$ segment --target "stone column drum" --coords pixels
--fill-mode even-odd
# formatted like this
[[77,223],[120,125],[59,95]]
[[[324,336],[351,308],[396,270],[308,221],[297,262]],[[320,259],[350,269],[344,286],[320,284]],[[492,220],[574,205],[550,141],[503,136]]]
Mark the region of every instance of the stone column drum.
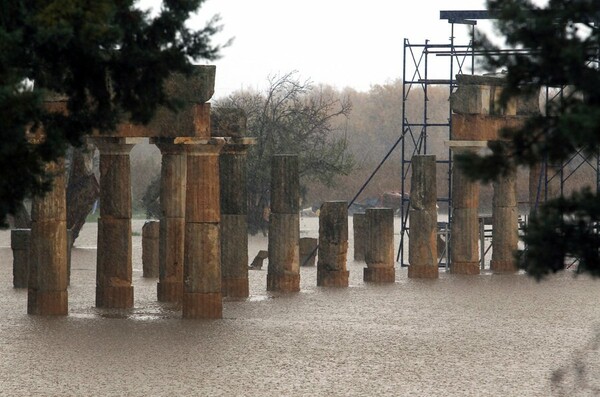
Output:
[[247,212],[247,150],[255,140],[250,138],[233,138],[232,142],[224,146],[220,156],[221,193],[220,197],[221,203],[221,251],[222,295],[237,298],[245,298],[249,296],[248,266],[248,235]]
[[346,201],[336,201],[334,202],[326,202],[321,206],[319,218],[319,253],[317,267],[317,285],[325,287],[348,287],[349,271],[346,270],[348,243],[348,214]]
[[220,223],[220,194],[219,171],[219,154],[225,142],[224,138],[213,138],[206,140],[192,140],[186,145],[187,151],[186,221],[184,253],[183,296],[182,308],[183,312],[183,318],[192,319],[208,318],[215,319],[222,318],[221,266]]
[[100,308],[117,308],[124,309],[133,307],[132,264],[131,213],[131,192],[130,159],[129,154],[134,145],[126,138],[107,138],[93,139],[100,153],[100,216],[98,220],[97,264],[96,289],[96,306]]
[[518,270],[514,255],[518,247],[518,214],[516,194],[517,183],[516,178],[516,173],[513,172],[508,175],[499,177],[493,184],[494,192],[493,196],[492,221],[493,232],[492,237],[492,257],[490,267],[492,271],[499,272],[514,272]]
[[269,259],[267,279],[267,291],[296,292],[300,290],[299,253],[299,184],[298,157],[294,155],[275,155],[272,159],[271,168],[271,213],[269,223],[268,248]]
[[383,208],[371,208],[366,210],[367,240],[365,251],[365,259],[367,266],[364,270],[363,278],[365,282],[370,282],[391,283],[395,282],[394,253],[394,226],[393,209]]
[[[480,273],[478,235],[479,231],[478,224],[479,184],[467,178],[454,162],[452,169],[452,216],[451,220],[450,259],[450,272],[456,274],[476,275]],[[463,151],[474,150],[470,148],[466,148],[454,147],[453,150],[455,154]]]
[[436,157],[432,155],[414,155],[412,159],[412,170],[409,217],[410,232],[409,241],[409,257],[408,278],[438,278],[437,247],[437,212],[436,205],[437,197],[436,174]]
[[46,170],[54,176],[52,189],[45,196],[34,198],[31,211],[32,225],[30,239],[29,259],[28,302],[27,310],[28,314],[43,315],[68,315],[67,268],[67,239],[66,216],[66,194],[65,185],[64,162],[60,161],[47,164]]
[[31,229],[13,229],[11,232],[11,247],[13,254],[13,288],[28,288],[29,259],[30,237]]
[[183,285],[184,250],[186,197],[187,161],[185,145],[181,144],[175,144],[173,138],[156,138],[151,141],[160,149],[162,157],[161,164],[160,203],[161,214],[159,232],[159,281],[157,285],[157,301],[177,303],[182,301]]
[[158,277],[159,271],[159,230],[160,228],[159,221],[147,221],[142,228],[142,254],[143,276],[145,278],[154,278]]
[[366,218],[364,213],[354,213],[353,217],[354,255],[354,261],[365,261],[366,230]]

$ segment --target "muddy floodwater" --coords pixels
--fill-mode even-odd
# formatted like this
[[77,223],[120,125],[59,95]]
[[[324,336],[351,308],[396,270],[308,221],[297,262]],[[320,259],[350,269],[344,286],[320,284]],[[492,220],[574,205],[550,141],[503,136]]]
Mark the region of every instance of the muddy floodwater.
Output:
[[[588,391],[600,385],[600,367],[594,339],[600,319],[600,281],[565,273],[538,284],[523,274],[505,275],[454,276],[441,271],[439,281],[408,280],[406,268],[397,267],[395,285],[365,285],[362,280],[364,263],[352,262],[352,240],[349,253],[350,287],[343,289],[316,288],[316,267],[301,269],[301,292],[285,295],[266,293],[266,262],[262,271],[250,271],[250,299],[224,302],[223,320],[182,320],[177,307],[156,302],[156,279],[142,279],[140,221],[133,221],[133,250],[135,306],[132,310],[102,310],[94,308],[96,248],[96,223],[87,224],[73,250],[68,316],[55,318],[26,315],[27,291],[12,288],[12,256],[9,231],[0,231],[0,396],[414,396],[549,396],[558,393],[557,383],[570,395],[580,395],[568,388],[587,382]],[[318,236],[318,219],[301,218],[301,236]],[[259,250],[267,247],[266,237],[250,237],[250,261]],[[574,379],[576,367],[585,369],[580,380]],[[551,382],[553,373],[563,381]]]

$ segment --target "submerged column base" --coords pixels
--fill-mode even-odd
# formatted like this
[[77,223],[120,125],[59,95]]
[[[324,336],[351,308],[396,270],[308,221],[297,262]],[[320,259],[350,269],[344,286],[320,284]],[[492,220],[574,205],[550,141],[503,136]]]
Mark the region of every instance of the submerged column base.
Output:
[[438,266],[424,265],[409,265],[408,268],[408,277],[411,278],[437,279],[439,276]]
[[348,287],[349,281],[349,271],[343,270],[333,270],[327,271],[329,270],[318,269],[317,274],[317,286],[328,287]]
[[235,298],[245,298],[249,296],[249,281],[247,277],[240,278],[222,278],[222,295]]
[[112,309],[128,309],[133,307],[133,286],[98,286],[96,289],[96,307]]
[[480,275],[480,262],[453,262],[450,267],[450,273],[454,274],[469,275]]
[[502,261],[504,260],[491,260],[490,267],[493,272],[497,272],[512,273],[519,271],[518,270],[517,266],[514,260]]
[[267,274],[267,291],[286,292],[300,292],[300,274]]
[[164,302],[179,303],[182,301],[183,287],[183,282],[173,282],[163,281],[158,283],[157,284],[157,300],[160,302]]
[[183,292],[182,309],[182,317],[185,319],[222,319],[222,310],[223,306],[222,301],[222,295],[220,292],[214,293],[193,293]]
[[395,283],[395,267],[368,267],[364,269],[363,280],[364,282],[387,283]]
[[27,313],[34,315],[68,315],[68,291],[40,291],[32,289],[28,289],[28,298]]

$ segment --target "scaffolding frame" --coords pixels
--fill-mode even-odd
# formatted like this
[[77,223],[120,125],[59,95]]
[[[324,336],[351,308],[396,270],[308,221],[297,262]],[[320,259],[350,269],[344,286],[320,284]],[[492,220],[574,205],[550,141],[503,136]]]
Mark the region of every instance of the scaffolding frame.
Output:
[[[428,135],[433,129],[445,135],[446,140],[452,140],[452,112],[450,108],[450,96],[457,87],[455,80],[455,74],[474,74],[477,58],[483,56],[484,52],[475,49],[473,41],[478,20],[494,19],[494,15],[485,10],[450,11],[442,10],[440,14],[440,20],[447,20],[450,26],[449,42],[440,44],[425,39],[425,43],[413,44],[405,37],[403,48],[402,96],[401,171],[401,198],[400,215],[401,219],[400,242],[396,259],[402,266],[407,266],[405,259],[405,247],[410,231],[408,220],[410,201],[410,188],[407,184],[413,155],[431,154],[427,145]],[[560,195],[564,194],[565,184],[581,167],[588,166],[596,173],[596,189],[600,192],[600,153],[593,158],[579,150],[563,163],[551,167],[545,160],[542,165],[541,179],[538,185],[538,193],[534,204],[535,208],[548,197],[549,185],[558,181],[560,188]],[[438,190],[437,204],[441,212],[447,214],[447,221],[438,224],[438,234],[446,237],[443,256],[438,265],[448,267],[450,252],[448,242],[452,235],[449,225],[452,214],[452,170],[453,164],[451,151],[449,147],[442,158],[436,158],[436,165],[447,168],[447,187],[442,191]],[[448,93],[447,112],[447,121],[431,121],[430,115],[428,91],[429,86],[445,87]],[[407,106],[415,87],[421,87],[423,98],[423,110],[418,120],[409,120],[407,113]],[[430,77],[431,59],[445,60],[447,77],[438,78]],[[456,25],[466,25],[471,27],[471,39],[466,43],[457,43],[455,35]],[[546,106],[552,101],[562,99],[563,87],[558,87],[554,93],[547,87],[545,91]],[[484,241],[492,239],[489,230],[484,236],[480,236],[481,252],[487,252]],[[497,52],[506,52],[528,54],[528,49],[501,49]],[[483,254],[480,259],[482,270],[485,265],[485,259]],[[571,164],[573,169],[567,169]]]

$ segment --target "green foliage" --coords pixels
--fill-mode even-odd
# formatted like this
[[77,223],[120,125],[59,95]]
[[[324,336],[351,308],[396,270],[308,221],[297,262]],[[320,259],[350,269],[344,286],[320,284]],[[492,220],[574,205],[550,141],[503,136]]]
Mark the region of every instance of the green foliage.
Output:
[[335,126],[338,119],[347,117],[351,109],[349,101],[339,97],[335,91],[322,87],[313,88],[308,81],[303,82],[296,79],[293,72],[282,76],[270,78],[268,89],[264,93],[250,92],[237,92],[215,104],[215,107],[243,109],[248,119],[248,136],[257,137],[257,143],[248,153],[248,183],[250,232],[256,233],[262,218],[262,209],[268,204],[270,181],[270,162],[273,154],[298,154],[300,175],[304,187],[306,181],[317,180],[325,184],[334,184],[336,175],[346,174],[354,167],[353,158],[347,152],[347,144],[343,131],[337,131]]
[[[93,130],[110,131],[125,116],[134,122],[147,123],[159,106],[178,107],[164,93],[162,82],[172,72],[190,73],[193,59],[215,59],[221,47],[211,45],[211,36],[220,29],[215,18],[200,31],[192,31],[184,25],[190,14],[200,7],[202,0],[165,0],[157,17],[153,18],[135,6],[135,0],[43,0],[0,0],[0,114],[1,126],[0,167],[3,171],[0,177],[0,222],[8,213],[12,213],[24,198],[41,194],[49,189],[52,177],[44,172],[45,164],[63,156],[69,144],[80,145],[82,137]],[[68,113],[52,112],[44,105],[44,98],[65,97]],[[36,133],[43,125],[44,141],[36,145],[28,143],[25,132]],[[18,167],[19,172],[5,172]]]
[[[526,0],[488,0],[488,9],[498,17],[496,28],[504,37],[509,47],[528,49],[528,53],[494,53],[495,47],[484,37],[478,38],[481,48],[489,51],[485,62],[488,70],[495,71],[501,68],[506,70],[507,87],[502,91],[501,102],[505,105],[510,98],[535,92],[541,88],[550,87],[564,88],[559,99],[546,103],[546,116],[533,117],[520,129],[503,131],[509,145],[491,144],[492,155],[481,158],[472,156],[459,159],[461,167],[473,177],[489,180],[519,165],[530,165],[544,161],[558,165],[580,150],[587,155],[597,155],[600,144],[600,72],[598,68],[598,54],[600,39],[597,1],[587,0],[576,1],[551,0],[542,8]],[[543,204],[532,216],[524,239],[528,246],[528,251],[522,254],[521,266],[538,279],[549,273],[562,269],[566,260],[573,256],[580,260],[578,271],[598,276],[600,243],[596,228],[599,214],[597,193],[584,191]]]

